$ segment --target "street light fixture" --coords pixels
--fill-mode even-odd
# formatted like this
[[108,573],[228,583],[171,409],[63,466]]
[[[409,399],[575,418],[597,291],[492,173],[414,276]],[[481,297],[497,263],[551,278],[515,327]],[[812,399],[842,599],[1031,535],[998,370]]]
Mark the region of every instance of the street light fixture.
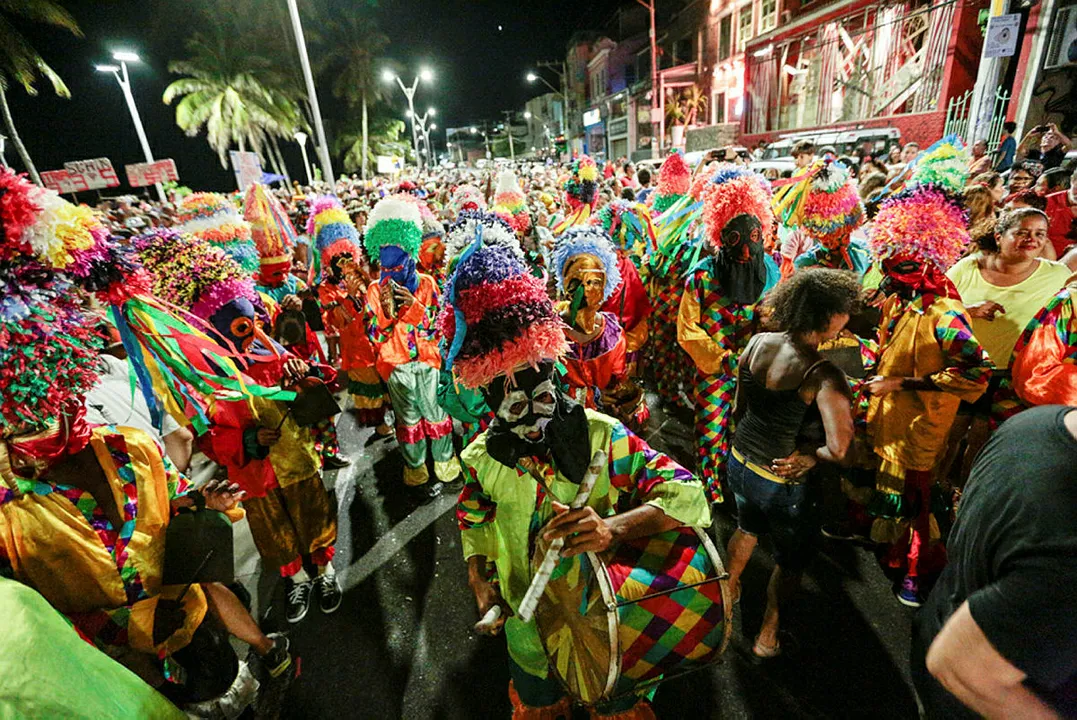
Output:
[[423,167],[423,160],[420,151],[420,129],[425,139],[426,129],[419,126],[424,125],[428,115],[432,115],[433,108],[428,109],[427,114],[420,119],[416,114],[414,108],[414,97],[420,81],[430,84],[433,80],[433,72],[428,68],[422,67],[410,86],[406,85],[400,77],[389,69],[384,70],[382,74],[383,81],[390,83],[395,80],[407,99],[408,109],[405,114],[412,120],[412,130],[413,148],[416,155],[416,161],[419,166]]
[[[154,159],[145,132],[133,95],[127,66],[128,62],[140,62],[139,56],[132,52],[118,51],[113,53],[113,59],[119,62],[119,66],[112,64],[103,64],[95,66],[97,71],[112,74],[120,86],[125,98],[130,113],[147,163],[153,163]],[[162,203],[167,201],[161,183],[156,183],[156,188],[159,199]]]
[[306,150],[306,143],[309,136],[304,132],[298,131],[294,134],[294,138],[298,144],[300,144],[304,167],[308,181],[308,186],[313,185],[313,177]]
[[294,33],[307,92],[307,97],[314,122],[314,129],[317,141],[316,147],[325,181],[332,184],[335,179],[333,173],[330,156],[308,53],[297,3],[297,0],[287,0],[287,4],[292,27]]

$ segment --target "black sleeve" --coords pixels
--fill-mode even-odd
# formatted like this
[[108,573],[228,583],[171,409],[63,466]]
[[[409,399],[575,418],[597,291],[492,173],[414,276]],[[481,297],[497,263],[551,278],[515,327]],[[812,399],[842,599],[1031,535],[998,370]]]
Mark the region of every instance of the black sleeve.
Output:
[[988,639],[1003,657],[1026,674],[1033,683],[1040,687],[1053,689],[1077,675],[1077,555],[1073,543],[1065,547],[1052,548],[1041,545],[1012,559],[999,579],[970,595],[968,600],[971,614]]

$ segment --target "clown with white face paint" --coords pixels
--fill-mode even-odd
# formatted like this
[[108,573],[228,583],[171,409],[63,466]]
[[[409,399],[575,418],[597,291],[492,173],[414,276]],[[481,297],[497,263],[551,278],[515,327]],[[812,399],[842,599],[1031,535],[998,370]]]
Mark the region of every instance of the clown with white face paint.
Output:
[[[526,720],[571,715],[571,702],[551,670],[537,624],[514,617],[532,579],[530,551],[538,537],[565,540],[562,563],[579,563],[581,553],[602,551],[616,543],[685,525],[706,526],[711,520],[702,485],[669,458],[653,450],[615,419],[584,408],[561,392],[554,364],[568,352],[565,328],[542,284],[509,247],[484,244],[480,237],[461,256],[449,280],[438,326],[447,349],[446,363],[463,386],[480,389],[495,416],[490,428],[475,439],[460,455],[466,478],[456,509],[469,576],[480,617],[500,605],[502,614],[482,631],[497,634],[504,629],[512,662],[510,691],[514,717]],[[592,717],[653,718],[647,700],[631,695],[589,708]],[[568,509],[598,450],[609,456],[584,507]]]

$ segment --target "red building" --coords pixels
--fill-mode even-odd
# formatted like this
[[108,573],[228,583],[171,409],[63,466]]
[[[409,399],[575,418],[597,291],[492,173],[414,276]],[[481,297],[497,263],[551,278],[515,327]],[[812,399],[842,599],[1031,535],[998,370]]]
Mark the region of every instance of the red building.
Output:
[[903,141],[933,142],[943,135],[949,101],[974,87],[983,34],[976,20],[985,0],[911,0],[900,4],[869,0],[841,0],[827,3],[784,0],[778,9],[779,20],[773,28],[752,38],[745,46],[745,84],[740,143],[747,145],[773,140],[785,134],[818,130],[897,127]]

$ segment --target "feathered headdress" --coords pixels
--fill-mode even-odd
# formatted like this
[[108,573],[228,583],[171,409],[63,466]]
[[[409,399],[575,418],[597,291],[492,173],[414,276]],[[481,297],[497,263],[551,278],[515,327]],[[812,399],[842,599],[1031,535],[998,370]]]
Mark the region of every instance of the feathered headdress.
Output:
[[508,247],[498,244],[486,245],[482,235],[485,225],[474,224],[475,233],[472,244],[464,250],[446,285],[445,298],[438,321],[438,331],[447,349],[445,367],[453,370],[463,385],[473,388],[489,385],[498,375],[512,374],[520,366],[536,366],[543,362],[556,360],[568,352],[563,323],[557,313],[542,281],[529,273],[525,265]]
[[600,228],[592,226],[577,226],[567,229],[557,240],[552,254],[553,267],[559,291],[565,292],[564,277],[565,268],[574,257],[586,255],[597,259],[605,269],[605,284],[603,296],[603,303],[610,298],[622,280],[618,265],[616,253],[609,238]]
[[204,241],[219,247],[235,260],[245,272],[252,275],[258,272],[260,264],[258,252],[251,238],[251,228],[228,197],[217,193],[194,193],[182,199],[177,209],[175,230],[183,234],[191,234]]
[[674,151],[665,160],[660,168],[653,201],[653,206],[656,213],[664,212],[681,197],[688,193],[691,180],[691,170],[683,156],[679,151]]
[[400,248],[413,259],[417,257],[423,234],[421,213],[411,197],[393,195],[379,200],[369,215],[364,234],[365,249],[370,257],[377,258],[383,246],[392,245]]
[[721,233],[732,219],[740,215],[752,215],[760,221],[765,243],[772,237],[774,221],[769,186],[763,178],[742,167],[727,164],[714,174],[710,183],[704,190],[703,220],[706,226],[706,238],[713,248],[718,249],[722,246]]
[[291,261],[291,254],[297,240],[297,234],[287,214],[276,197],[272,195],[264,185],[255,182],[247,189],[243,217],[250,224],[252,238],[260,258],[260,263],[263,273],[270,273],[284,265],[289,265]]
[[948,136],[932,146],[919,157],[906,189],[885,201],[875,219],[869,245],[876,260],[882,260],[900,256],[927,262],[944,272],[962,257],[970,241],[967,227],[968,217],[958,194],[967,180],[967,159],[960,141],[956,136]]

